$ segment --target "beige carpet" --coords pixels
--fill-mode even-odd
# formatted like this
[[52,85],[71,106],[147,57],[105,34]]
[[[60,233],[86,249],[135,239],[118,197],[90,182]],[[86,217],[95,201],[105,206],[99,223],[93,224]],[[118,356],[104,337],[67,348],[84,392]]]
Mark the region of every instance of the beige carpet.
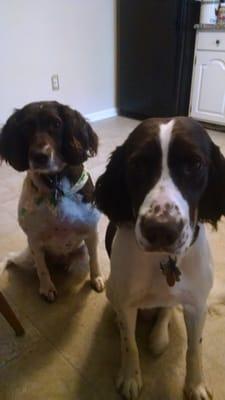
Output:
[[[14,267],[3,272],[0,279],[0,288],[18,314],[26,330],[26,335],[22,338],[16,338],[7,323],[0,317],[0,400],[115,400],[121,398],[115,391],[114,381],[119,365],[119,337],[113,312],[103,293],[98,295],[89,288],[87,271],[79,271],[75,274],[64,274],[57,271],[55,281],[60,295],[55,304],[47,304],[38,296],[38,281],[34,270],[23,270]],[[148,334],[150,329],[149,322],[139,319],[137,333],[144,383],[145,384],[139,400],[181,400],[185,369],[186,336],[181,312],[176,309],[170,329],[171,337],[171,345],[160,358],[153,358],[148,351]],[[215,286],[210,299],[210,312],[207,318],[203,344],[204,364],[206,379],[213,391],[215,400],[225,400],[225,223],[221,222],[218,233],[209,231],[209,239],[215,260]],[[1,206],[0,211],[0,257],[4,258],[10,251],[17,251],[23,248],[25,239],[16,222],[16,208],[23,176],[4,165],[0,169],[1,186],[0,191]],[[94,179],[103,171],[109,152],[124,139],[138,122],[124,118],[114,118],[93,124],[100,137],[100,148],[98,157],[88,163]],[[102,218],[100,225],[100,260],[105,277],[109,276],[109,265],[103,244],[106,219]],[[221,147],[225,155],[225,133],[212,133],[213,138]]]

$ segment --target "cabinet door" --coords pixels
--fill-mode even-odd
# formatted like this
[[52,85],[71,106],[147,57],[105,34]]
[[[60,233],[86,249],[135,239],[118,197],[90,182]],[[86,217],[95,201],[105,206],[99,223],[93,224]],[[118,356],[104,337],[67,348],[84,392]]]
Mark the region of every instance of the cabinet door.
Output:
[[196,54],[196,62],[193,76],[191,100],[190,115],[195,118],[203,121],[224,124],[225,122],[225,52],[205,51],[198,51]]

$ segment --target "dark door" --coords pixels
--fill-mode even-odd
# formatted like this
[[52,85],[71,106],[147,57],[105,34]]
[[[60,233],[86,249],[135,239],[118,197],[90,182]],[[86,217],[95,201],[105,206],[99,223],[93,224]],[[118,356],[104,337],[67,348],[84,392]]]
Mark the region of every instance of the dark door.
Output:
[[198,21],[199,13],[199,4],[191,0],[118,0],[118,103],[121,114],[132,114],[140,116],[169,116],[183,114],[187,114],[189,100],[195,36],[193,25]]

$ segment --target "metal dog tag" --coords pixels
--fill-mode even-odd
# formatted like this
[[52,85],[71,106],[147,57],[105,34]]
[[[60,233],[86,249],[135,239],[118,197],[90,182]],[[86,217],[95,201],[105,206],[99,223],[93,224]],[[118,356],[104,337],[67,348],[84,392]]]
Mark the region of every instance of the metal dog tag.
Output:
[[170,287],[172,287],[174,286],[176,282],[180,281],[180,279],[181,273],[176,264],[177,260],[176,258],[174,259],[172,259],[169,255],[168,260],[169,261],[164,262],[160,262],[160,268],[163,274],[165,275],[167,283]]

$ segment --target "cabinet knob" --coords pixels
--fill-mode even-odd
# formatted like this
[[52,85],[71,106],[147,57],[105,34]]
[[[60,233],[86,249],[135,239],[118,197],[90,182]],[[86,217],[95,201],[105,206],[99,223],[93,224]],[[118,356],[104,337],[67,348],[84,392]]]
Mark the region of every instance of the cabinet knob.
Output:
[[220,44],[220,40],[217,39],[216,42],[217,46],[218,45]]

